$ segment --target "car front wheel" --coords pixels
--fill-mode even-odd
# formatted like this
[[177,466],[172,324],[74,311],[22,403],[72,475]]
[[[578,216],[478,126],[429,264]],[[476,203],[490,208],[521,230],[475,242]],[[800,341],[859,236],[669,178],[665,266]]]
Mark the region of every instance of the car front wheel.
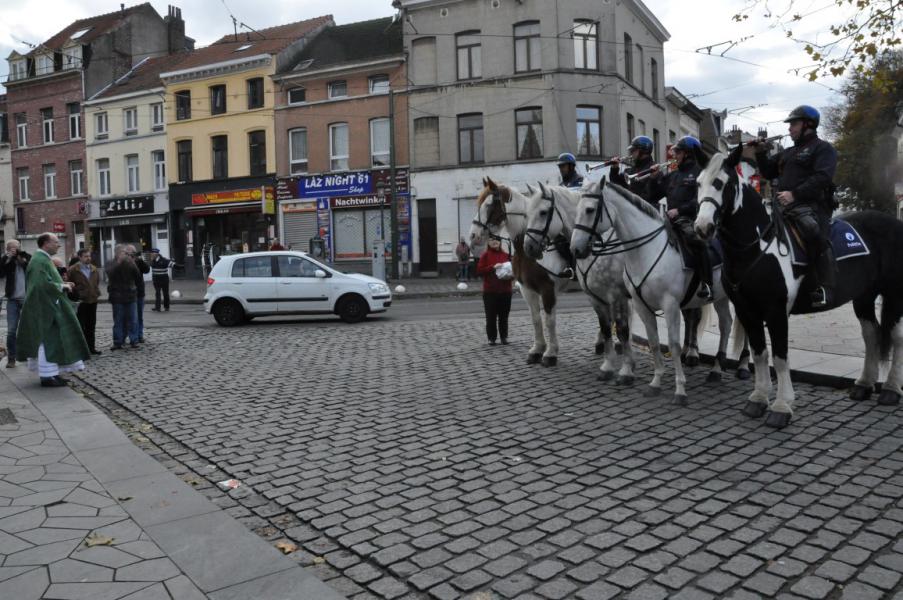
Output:
[[364,320],[368,312],[368,306],[365,300],[361,297],[357,295],[350,295],[342,298],[337,306],[337,313],[344,322],[349,323],[356,323]]
[[244,310],[239,302],[233,299],[224,299],[218,301],[212,308],[213,315],[217,323],[222,326],[229,327],[235,326],[241,323],[245,320]]

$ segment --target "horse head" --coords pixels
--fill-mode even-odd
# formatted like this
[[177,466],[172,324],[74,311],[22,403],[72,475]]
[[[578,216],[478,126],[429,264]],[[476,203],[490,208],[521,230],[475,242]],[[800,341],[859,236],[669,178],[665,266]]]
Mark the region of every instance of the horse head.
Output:
[[532,191],[528,199],[526,214],[527,228],[524,243],[524,249],[528,256],[535,259],[541,258],[544,248],[548,243],[562,232],[564,224],[557,210],[556,204],[557,198],[555,190],[540,182],[538,191],[529,186]]
[[605,180],[603,179],[597,182],[591,182],[583,189],[580,200],[577,205],[574,229],[572,233],[570,249],[574,256],[581,259],[589,256],[593,240],[599,238],[602,232],[612,227],[611,215],[605,206],[604,197],[606,185]]
[[496,184],[491,178],[487,177],[482,179],[483,187],[477,198],[477,212],[472,221],[470,232],[470,240],[472,245],[481,246],[486,242],[486,238],[497,236],[505,221],[504,204],[501,200],[505,188]]
[[720,153],[713,155],[708,164],[698,177],[699,190],[697,198],[699,206],[694,226],[698,235],[704,239],[710,239],[714,234],[722,216],[726,212],[732,212],[736,210],[737,206],[735,202],[738,179],[737,171],[742,159],[743,145],[739,144],[727,157]]

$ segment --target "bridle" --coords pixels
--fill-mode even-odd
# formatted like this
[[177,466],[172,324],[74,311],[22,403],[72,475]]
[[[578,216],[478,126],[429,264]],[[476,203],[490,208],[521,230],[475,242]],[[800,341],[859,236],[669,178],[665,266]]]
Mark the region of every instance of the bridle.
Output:
[[557,213],[562,222],[562,232],[558,235],[567,237],[564,231],[564,221],[555,202],[555,197],[554,192],[547,188],[541,191],[541,199],[550,202],[550,209],[547,214],[546,220],[542,230],[531,228],[526,229],[526,235],[541,247],[547,247],[553,243],[549,236],[549,232],[554,215]]
[[472,224],[476,225],[486,232],[489,239],[498,239],[496,240],[511,242],[510,238],[494,233],[492,227],[500,227],[502,222],[506,221],[509,215],[517,215],[526,217],[526,214],[522,212],[509,212],[505,207],[505,202],[502,198],[502,192],[501,188],[497,188],[491,191],[492,205],[492,209],[499,211],[500,215],[498,219],[498,223],[494,223],[490,214],[485,222],[479,220],[480,211],[477,212],[477,218],[472,219]]

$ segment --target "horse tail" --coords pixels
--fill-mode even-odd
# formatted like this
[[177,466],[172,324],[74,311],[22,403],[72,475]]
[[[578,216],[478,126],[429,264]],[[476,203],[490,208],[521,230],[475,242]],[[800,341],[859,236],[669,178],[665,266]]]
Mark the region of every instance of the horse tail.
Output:
[[697,325],[696,337],[697,343],[699,343],[704,333],[706,325],[708,324],[712,317],[714,311],[712,303],[708,303],[701,307],[700,315],[700,319]]
[[735,313],[734,317],[732,329],[733,340],[732,353],[739,358],[741,354],[747,347],[747,334],[742,323]]

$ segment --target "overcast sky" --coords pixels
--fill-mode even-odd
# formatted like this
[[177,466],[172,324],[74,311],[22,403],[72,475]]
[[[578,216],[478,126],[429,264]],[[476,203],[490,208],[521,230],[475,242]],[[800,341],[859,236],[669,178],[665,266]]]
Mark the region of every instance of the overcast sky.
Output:
[[[726,125],[736,123],[752,134],[766,123],[770,134],[786,133],[786,125],[780,122],[795,105],[806,103],[821,108],[837,102],[838,98],[832,90],[788,73],[788,69],[805,65],[809,62],[799,46],[787,40],[781,28],[769,28],[769,22],[761,18],[761,11],[744,24],[734,24],[730,18],[747,0],[696,0],[692,2],[668,0],[646,0],[646,4],[670,32],[672,38],[666,43],[665,85],[676,86],[685,96],[700,95],[692,100],[699,106],[733,111]],[[338,24],[392,15],[391,0],[184,0],[173,4],[181,6],[187,34],[203,46],[232,31],[232,22],[225,6],[241,21],[256,29],[331,13]],[[28,51],[22,41],[41,42],[75,20],[118,9],[120,3],[101,0],[20,0],[16,2],[0,2],[0,58],[5,59],[12,50]],[[832,0],[797,0],[797,12],[804,14],[813,12],[793,29],[796,36],[809,32],[813,37],[841,19]],[[727,52],[727,58],[703,56],[694,51],[698,48],[754,34],[752,38]],[[153,0],[152,4],[161,15],[167,14],[167,1]],[[841,81],[829,79],[822,84],[838,89]],[[0,67],[1,80],[5,80],[8,68],[5,62]],[[726,46],[713,47],[713,54],[719,54]]]

